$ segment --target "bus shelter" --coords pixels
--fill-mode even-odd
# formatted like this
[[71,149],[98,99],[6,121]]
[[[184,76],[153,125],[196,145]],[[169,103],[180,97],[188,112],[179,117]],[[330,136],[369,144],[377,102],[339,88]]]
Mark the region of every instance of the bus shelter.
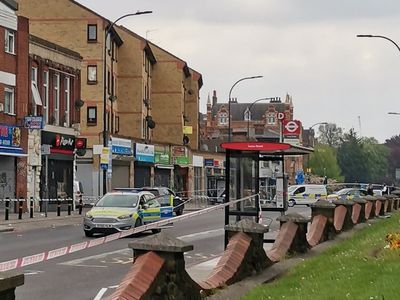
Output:
[[[225,180],[225,197],[224,202],[227,203],[239,199],[245,199],[232,205],[225,206],[225,225],[239,221],[244,218],[250,218],[258,223],[261,216],[262,211],[272,211],[279,212],[283,215],[288,208],[287,193],[288,179],[285,173],[285,162],[284,158],[288,156],[312,154],[313,149],[284,143],[256,142],[230,142],[222,143],[221,146],[226,151]],[[276,167],[276,194],[272,205],[265,207],[260,204],[260,177],[259,175],[261,162],[273,162]],[[225,232],[225,248],[227,245],[227,235]],[[264,242],[273,242],[273,240],[264,240]]]

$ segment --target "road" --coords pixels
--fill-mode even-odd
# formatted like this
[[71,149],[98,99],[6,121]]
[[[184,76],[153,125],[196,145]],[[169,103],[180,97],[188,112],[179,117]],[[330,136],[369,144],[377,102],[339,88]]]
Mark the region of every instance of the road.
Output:
[[[37,264],[22,269],[26,276],[24,285],[16,290],[17,299],[27,300],[38,299],[48,300],[57,298],[57,300],[84,299],[97,300],[104,299],[112,293],[131,266],[132,260],[132,250],[127,247],[128,243],[136,238],[129,237]],[[223,211],[219,210],[208,214],[192,218],[175,224],[173,228],[165,229],[170,235],[178,238],[194,246],[194,250],[185,254],[186,269],[203,262],[219,257],[223,251],[223,232],[224,218]],[[35,254],[88,240],[83,234],[80,222],[76,224],[52,228],[30,230],[22,232],[0,234],[0,262]],[[273,221],[266,239],[275,236],[279,226],[278,222]],[[297,207],[289,209],[289,212],[297,212],[310,216],[310,209],[305,207]],[[278,215],[277,213],[264,213],[263,222],[268,225],[271,219],[275,220]]]

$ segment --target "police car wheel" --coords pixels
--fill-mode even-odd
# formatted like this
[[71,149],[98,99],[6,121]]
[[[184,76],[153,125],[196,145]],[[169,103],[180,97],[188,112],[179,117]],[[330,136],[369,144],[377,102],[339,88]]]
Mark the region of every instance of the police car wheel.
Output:
[[176,215],[179,216],[183,214],[183,209],[181,208],[177,210],[176,211]]
[[138,227],[142,226],[142,220],[139,218],[137,218],[135,224],[135,228]]
[[292,199],[291,198],[288,202],[288,206],[291,207],[293,207],[295,205],[295,201]]
[[89,231],[84,231],[86,237],[93,237],[93,233]]

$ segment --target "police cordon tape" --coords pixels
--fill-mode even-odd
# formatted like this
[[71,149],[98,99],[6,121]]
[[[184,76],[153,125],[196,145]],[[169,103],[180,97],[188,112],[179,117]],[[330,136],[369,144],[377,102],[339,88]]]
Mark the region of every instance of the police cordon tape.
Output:
[[160,227],[188,219],[192,217],[198,216],[221,209],[227,206],[235,204],[242,201],[249,200],[257,196],[258,194],[249,196],[228,202],[185,214],[171,218],[140,226],[126,231],[120,232],[88,241],[74,244],[32,255],[3,262],[0,263],[0,272],[2,272],[24,267],[30,265],[39,263],[73,253],[97,246],[116,240],[135,234],[153,229],[157,229]]

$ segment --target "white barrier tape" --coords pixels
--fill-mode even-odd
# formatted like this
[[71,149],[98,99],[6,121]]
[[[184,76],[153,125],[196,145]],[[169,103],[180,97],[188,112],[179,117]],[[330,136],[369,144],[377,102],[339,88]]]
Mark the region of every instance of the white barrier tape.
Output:
[[120,232],[103,237],[98,238],[85,242],[74,244],[60,248],[21,258],[15,259],[0,263],[0,272],[6,271],[42,262],[51,259],[62,256],[89,248],[101,245],[121,238],[145,231],[158,228],[167,225],[197,216],[221,209],[227,206],[253,198],[257,195],[252,195],[247,197],[231,201],[230,202],[217,205],[197,211],[192,212],[179,216],[144,225],[122,232]]

